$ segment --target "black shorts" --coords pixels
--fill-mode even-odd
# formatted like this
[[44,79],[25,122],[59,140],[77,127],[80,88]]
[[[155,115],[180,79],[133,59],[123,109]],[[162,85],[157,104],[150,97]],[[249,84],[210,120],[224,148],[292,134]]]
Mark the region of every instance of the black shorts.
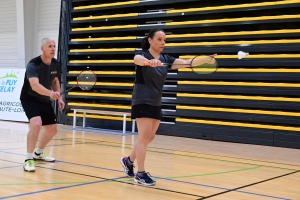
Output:
[[34,117],[40,116],[42,121],[42,126],[47,125],[56,124],[56,116],[51,102],[41,102],[35,99],[31,98],[25,98],[27,99],[22,99],[20,100],[23,108],[28,119],[29,120]]
[[160,120],[162,119],[162,115],[161,106],[154,106],[146,104],[136,104],[138,105],[133,105],[131,111],[131,119],[142,118],[151,118],[155,119]]

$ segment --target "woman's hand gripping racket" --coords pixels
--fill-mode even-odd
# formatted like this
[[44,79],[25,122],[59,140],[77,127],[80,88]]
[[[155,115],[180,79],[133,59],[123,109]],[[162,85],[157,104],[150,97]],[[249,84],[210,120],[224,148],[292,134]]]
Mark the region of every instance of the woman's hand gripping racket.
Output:
[[[97,80],[97,78],[94,72],[90,70],[86,70],[88,71],[83,71],[78,75],[76,80],[77,84],[71,88],[59,94],[62,95],[68,92],[73,89],[73,88],[78,87],[83,90],[88,90],[92,89],[95,84],[96,84]],[[53,100],[52,98],[51,100]]]
[[[218,67],[218,64],[216,60],[215,61],[215,56],[218,54],[216,54],[206,57],[200,56],[196,56],[192,59],[190,64],[181,64],[165,63],[161,63],[160,67],[161,66],[178,65],[187,65],[187,67],[191,68],[193,72],[197,73],[198,74],[210,74],[217,71]],[[145,62],[145,66],[150,66],[150,62]]]

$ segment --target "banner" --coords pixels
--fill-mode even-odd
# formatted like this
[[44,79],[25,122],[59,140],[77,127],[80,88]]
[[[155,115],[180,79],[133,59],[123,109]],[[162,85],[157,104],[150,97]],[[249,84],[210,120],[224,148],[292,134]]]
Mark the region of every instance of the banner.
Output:
[[21,121],[28,122],[28,120],[25,114],[20,101],[19,99],[20,97],[20,93],[23,85],[25,72],[26,69],[2,69],[1,67],[0,72],[0,120]]

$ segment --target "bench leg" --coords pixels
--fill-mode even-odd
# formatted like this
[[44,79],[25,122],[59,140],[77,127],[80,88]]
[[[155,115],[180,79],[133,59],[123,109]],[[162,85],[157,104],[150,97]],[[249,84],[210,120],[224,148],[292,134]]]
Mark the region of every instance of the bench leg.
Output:
[[123,133],[127,132],[126,131],[126,114],[124,114],[123,117]]
[[135,119],[133,119],[132,122],[132,133],[136,132],[135,131]]
[[85,128],[86,116],[86,112],[84,112],[83,121],[83,128]]
[[73,123],[73,128],[76,128],[76,110],[74,110]]

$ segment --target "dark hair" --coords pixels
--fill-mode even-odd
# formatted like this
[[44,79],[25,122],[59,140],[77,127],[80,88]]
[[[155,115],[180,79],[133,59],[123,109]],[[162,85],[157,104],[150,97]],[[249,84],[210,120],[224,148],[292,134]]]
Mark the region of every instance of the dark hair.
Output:
[[155,33],[160,31],[164,32],[163,30],[159,29],[152,29],[148,34],[148,36],[144,37],[141,44],[142,49],[145,50],[150,48],[150,44],[148,40],[148,38],[154,39],[153,38],[155,34]]

